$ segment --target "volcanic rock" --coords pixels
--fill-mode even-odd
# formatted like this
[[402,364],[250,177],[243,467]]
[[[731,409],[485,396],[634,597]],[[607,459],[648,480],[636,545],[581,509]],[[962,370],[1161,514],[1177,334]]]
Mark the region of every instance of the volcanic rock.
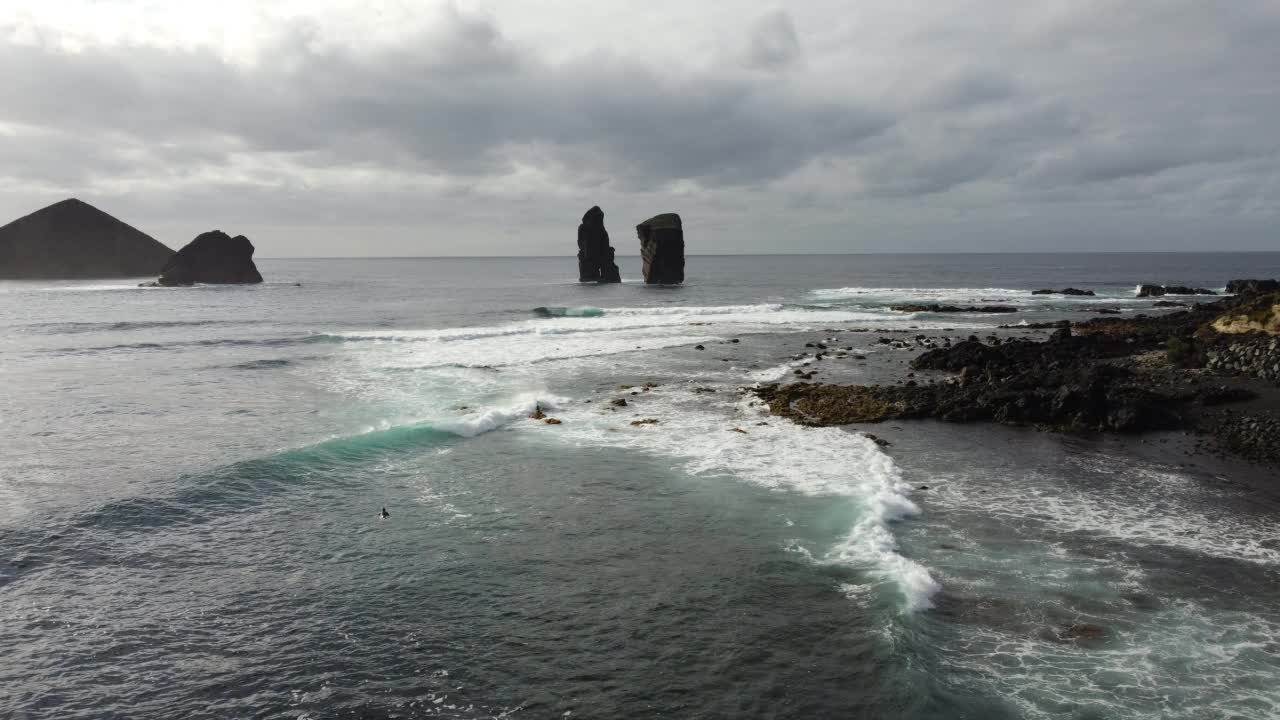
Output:
[[640,241],[643,266],[643,274],[646,284],[681,284],[684,279],[684,253],[685,247],[681,220],[678,214],[667,213],[655,216],[636,226],[637,234]]
[[1254,333],[1264,333],[1270,335],[1280,334],[1280,292],[1262,295],[1244,295],[1244,301],[1216,318],[1212,324],[1213,329],[1220,333],[1231,335]]
[[219,230],[215,230],[201,234],[181,249],[164,265],[159,278],[154,284],[161,286],[186,286],[196,283],[219,284],[247,284],[262,283],[263,279],[253,261],[254,247],[244,235],[232,237]]
[[1017,307],[996,305],[984,306],[962,306],[931,304],[909,304],[893,306],[890,308],[895,311],[906,312],[951,313],[1012,313],[1017,312]]
[[0,279],[141,277],[156,274],[174,254],[172,250],[139,230],[78,199],[66,199],[0,227]]
[[1184,286],[1172,286],[1150,285],[1143,284],[1138,287],[1137,297],[1158,297],[1166,295],[1218,295],[1215,291],[1204,288],[1192,288]]
[[619,270],[614,260],[615,250],[611,247],[608,233],[604,226],[604,212],[597,206],[593,206],[584,215],[581,223],[578,228],[578,246],[579,282],[621,283]]
[[1251,294],[1268,293],[1280,291],[1280,280],[1274,280],[1238,279],[1227,282],[1226,293],[1239,295],[1244,294]]
[[1032,291],[1032,295],[1053,295],[1057,294],[1069,296],[1095,296],[1095,292],[1091,290],[1084,290],[1073,288],[1066,288],[1061,290],[1043,289]]

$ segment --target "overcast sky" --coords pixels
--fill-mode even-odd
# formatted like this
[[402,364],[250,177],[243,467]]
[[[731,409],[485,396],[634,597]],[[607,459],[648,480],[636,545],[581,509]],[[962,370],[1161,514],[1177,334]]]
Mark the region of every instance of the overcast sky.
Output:
[[1280,0],[796,0],[790,3],[588,0],[415,2],[333,1],[0,0],[0,223],[68,196],[80,197],[176,247],[212,227],[249,235],[263,256],[573,254],[580,215],[599,203],[619,254],[636,254],[635,223],[660,212],[680,212],[691,253],[1280,249]]

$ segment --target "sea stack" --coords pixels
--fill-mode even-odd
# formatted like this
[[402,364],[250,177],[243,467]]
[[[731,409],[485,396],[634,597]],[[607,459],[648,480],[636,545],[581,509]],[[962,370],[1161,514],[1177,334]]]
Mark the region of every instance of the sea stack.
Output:
[[604,214],[600,207],[594,206],[584,214],[582,222],[578,228],[578,246],[579,282],[621,283],[619,270],[614,260],[615,250],[611,247],[608,233],[604,226]]
[[263,279],[253,261],[254,247],[244,235],[232,237],[218,229],[201,234],[181,249],[164,265],[159,278],[154,284],[160,286],[184,286],[196,283],[217,284],[246,284],[261,283]]
[[0,279],[73,279],[135,277],[154,275],[174,254],[172,250],[141,231],[78,199],[66,199],[0,227]]
[[643,274],[646,284],[681,284],[684,278],[684,241],[681,219],[677,213],[664,213],[645,221],[637,226],[637,234],[640,241],[643,266]]

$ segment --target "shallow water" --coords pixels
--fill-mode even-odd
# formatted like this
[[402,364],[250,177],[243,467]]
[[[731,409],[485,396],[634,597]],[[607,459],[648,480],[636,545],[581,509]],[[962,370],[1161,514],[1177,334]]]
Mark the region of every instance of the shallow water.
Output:
[[[1004,429],[914,424],[871,428],[895,444],[882,449],[853,431],[803,428],[766,416],[738,388],[791,377],[804,343],[835,336],[869,358],[840,368],[841,378],[881,378],[905,357],[874,345],[878,334],[829,331],[917,328],[963,336],[1002,322],[1084,316],[1096,306],[1147,312],[1151,302],[1132,297],[1140,281],[1221,287],[1234,276],[1280,276],[1280,254],[1193,256],[899,256],[690,258],[686,287],[578,286],[572,259],[263,261],[264,286],[137,289],[130,282],[0,283],[0,646],[0,715],[19,717],[828,717],[1273,717],[1280,712],[1280,533],[1267,473],[1236,465],[1192,467],[1175,442],[1147,446]],[[900,302],[1016,304],[1014,316],[898,314],[886,308]],[[1097,298],[1031,297],[1030,288],[1095,288]],[[563,425],[527,420],[537,405]],[[1097,637],[1071,637],[1073,625],[1097,627]]]

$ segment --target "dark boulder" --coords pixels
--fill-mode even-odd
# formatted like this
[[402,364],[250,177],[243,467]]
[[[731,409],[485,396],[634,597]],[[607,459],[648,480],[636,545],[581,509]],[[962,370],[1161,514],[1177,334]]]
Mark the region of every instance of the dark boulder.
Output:
[[684,281],[685,247],[681,220],[678,214],[666,213],[650,218],[637,226],[637,235],[640,241],[643,266],[643,274],[646,284],[680,284]]
[[1010,306],[960,306],[932,304],[909,304],[892,306],[891,310],[903,312],[954,313],[985,313],[996,314],[1017,312],[1017,308]]
[[579,282],[621,283],[619,268],[615,262],[615,250],[610,245],[610,238],[604,226],[604,213],[598,206],[594,206],[584,214],[582,222],[578,228],[578,246]]
[[1215,291],[1204,288],[1194,288],[1183,286],[1172,286],[1150,285],[1143,284],[1139,286],[1137,293],[1137,297],[1160,297],[1166,295],[1217,295]]
[[1242,295],[1243,294],[1255,294],[1268,293],[1280,291],[1280,281],[1276,280],[1237,279],[1229,281],[1226,287],[1226,292],[1230,294]]
[[1032,295],[1053,295],[1058,294],[1068,296],[1095,296],[1095,292],[1091,290],[1084,290],[1073,288],[1066,288],[1061,290],[1043,289],[1033,291]]
[[246,236],[231,237],[219,229],[201,234],[181,249],[166,263],[156,284],[162,286],[184,286],[196,283],[219,284],[246,284],[261,283],[263,279],[253,261],[254,247]]
[[139,230],[80,200],[67,199],[0,227],[0,279],[55,279],[130,277],[154,276],[174,254],[172,250]]

